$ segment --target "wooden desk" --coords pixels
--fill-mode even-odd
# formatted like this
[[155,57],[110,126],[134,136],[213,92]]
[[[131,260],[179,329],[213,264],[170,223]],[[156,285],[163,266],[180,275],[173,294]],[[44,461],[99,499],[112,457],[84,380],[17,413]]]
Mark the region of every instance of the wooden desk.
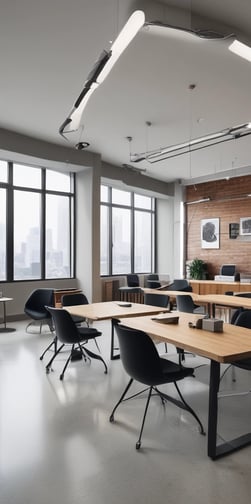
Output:
[[197,298],[198,302],[206,303],[208,307],[208,312],[211,316],[215,317],[215,306],[222,306],[228,308],[238,308],[243,307],[251,310],[251,298],[235,296],[233,295],[228,295],[213,294],[209,295],[202,295]]
[[119,319],[128,317],[132,317],[146,315],[153,315],[161,312],[165,312],[169,310],[160,307],[152,306],[139,303],[130,303],[132,306],[126,307],[123,302],[115,301],[108,302],[104,302],[81,305],[70,306],[64,307],[69,313],[73,315],[77,315],[85,318],[91,321],[99,321],[104,320],[111,319],[112,324],[111,337],[111,351],[110,355],[111,361],[120,357],[114,354],[114,319]]
[[178,325],[164,324],[152,320],[152,317],[128,318],[122,321],[123,325],[144,331],[154,338],[164,342],[168,342],[178,347],[210,359],[209,409],[208,414],[208,457],[215,459],[232,452],[251,443],[251,433],[246,434],[230,441],[217,445],[218,394],[220,379],[220,363],[228,363],[245,358],[251,358],[251,330],[225,323],[223,333],[214,333],[203,330],[189,328],[187,323],[196,317],[190,314],[177,312],[180,317]]
[[244,291],[244,292],[251,291],[251,283],[232,282],[228,282],[211,280],[189,280],[189,284],[192,286],[193,292],[201,295],[216,294],[223,294],[227,291],[239,292]]

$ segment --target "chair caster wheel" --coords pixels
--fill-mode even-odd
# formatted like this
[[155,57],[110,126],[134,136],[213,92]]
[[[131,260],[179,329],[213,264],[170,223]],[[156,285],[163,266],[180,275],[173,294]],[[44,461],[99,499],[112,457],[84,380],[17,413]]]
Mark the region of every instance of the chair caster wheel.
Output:
[[61,382],[64,378],[64,375],[61,374],[60,377]]
[[41,362],[43,360],[43,356],[41,356],[40,358]]
[[46,374],[49,374],[50,372],[50,368],[47,368],[46,366]]
[[114,421],[114,417],[112,414],[109,419],[109,420],[112,424]]
[[141,442],[137,442],[136,445],[136,449],[139,450],[141,446]]

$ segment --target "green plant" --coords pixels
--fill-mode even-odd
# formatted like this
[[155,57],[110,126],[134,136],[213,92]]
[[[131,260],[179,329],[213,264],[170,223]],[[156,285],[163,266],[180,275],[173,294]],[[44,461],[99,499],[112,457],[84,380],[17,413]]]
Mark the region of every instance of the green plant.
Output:
[[194,258],[196,259],[192,260],[188,267],[190,273],[190,277],[193,279],[195,279],[199,280],[203,278],[204,269],[205,265],[204,261],[198,258]]

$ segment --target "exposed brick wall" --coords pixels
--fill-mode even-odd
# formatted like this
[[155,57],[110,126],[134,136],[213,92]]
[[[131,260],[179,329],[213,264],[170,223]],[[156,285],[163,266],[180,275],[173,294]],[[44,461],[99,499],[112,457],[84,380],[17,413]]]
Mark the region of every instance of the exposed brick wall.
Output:
[[[186,247],[186,256],[188,261],[196,257],[200,258],[207,263],[209,278],[214,278],[214,275],[219,274],[220,265],[229,263],[236,264],[237,270],[241,273],[251,273],[251,236],[239,236],[235,239],[229,239],[229,223],[239,223],[241,217],[251,217],[251,198],[244,198],[244,196],[251,193],[251,175],[249,176],[241,177],[187,186],[186,191],[186,202],[192,201],[207,197],[211,197],[211,201],[207,202],[190,205],[186,205],[186,222],[187,226]],[[220,218],[220,249],[201,249],[201,219]]]

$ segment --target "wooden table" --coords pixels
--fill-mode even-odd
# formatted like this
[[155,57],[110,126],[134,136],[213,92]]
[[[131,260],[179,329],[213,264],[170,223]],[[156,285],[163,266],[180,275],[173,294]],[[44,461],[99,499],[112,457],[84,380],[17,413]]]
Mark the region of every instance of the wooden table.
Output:
[[[122,318],[149,315],[153,315],[162,312],[166,312],[169,310],[159,307],[147,305],[140,303],[125,303],[118,301],[111,301],[107,302],[102,302],[82,305],[78,305],[63,307],[71,314],[80,316],[92,321],[98,321],[111,319],[112,326],[111,333],[111,351],[110,355],[111,361],[120,357],[114,354],[114,321]],[[131,306],[126,306],[128,304]]]
[[187,351],[191,352],[210,359],[209,409],[208,412],[208,457],[215,459],[232,452],[251,443],[251,433],[246,434],[227,442],[217,445],[218,394],[220,379],[220,363],[227,363],[251,357],[251,330],[237,326],[224,323],[224,329],[223,333],[215,333],[203,330],[190,328],[188,326],[188,322],[193,320],[194,315],[179,312],[175,312],[179,317],[179,325],[171,324],[164,324],[152,320],[150,316],[146,317],[128,318],[122,321],[123,325],[146,332],[152,337],[164,342],[172,344]]
[[244,297],[232,295],[214,294],[210,294],[206,295],[198,295],[197,300],[198,304],[199,302],[207,304],[209,315],[215,317],[215,306],[222,306],[228,308],[238,308],[243,307],[251,310],[251,298]]
[[4,326],[0,328],[0,332],[13,332],[17,329],[13,328],[7,327],[6,308],[6,302],[14,300],[12,299],[14,298],[4,297],[0,297],[0,303],[3,303],[3,324]]

